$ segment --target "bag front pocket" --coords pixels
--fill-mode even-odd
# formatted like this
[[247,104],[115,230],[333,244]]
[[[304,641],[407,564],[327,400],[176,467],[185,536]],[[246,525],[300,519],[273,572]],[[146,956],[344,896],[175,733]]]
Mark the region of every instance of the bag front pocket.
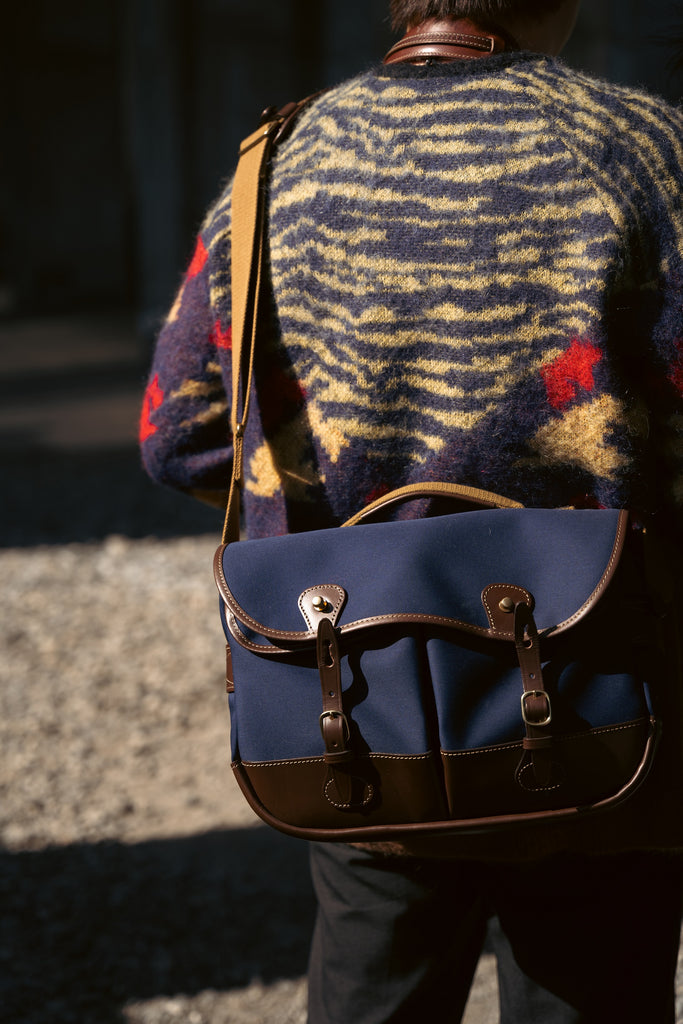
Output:
[[636,784],[647,754],[653,727],[650,718],[610,727],[605,727],[570,736],[557,737],[553,742],[552,773],[548,785],[537,786],[531,763],[523,764],[524,750],[521,742],[463,751],[444,751],[442,755],[450,816],[457,819],[473,819],[503,817],[589,806],[620,796],[623,791]]
[[[443,819],[447,812],[432,697],[424,669],[424,660],[417,637],[403,636],[397,640],[385,635],[360,645],[346,644],[341,658],[342,704],[351,755],[348,760],[333,764],[327,763],[320,728],[322,697],[318,666],[309,652],[272,658],[233,645],[234,692],[230,695],[234,772],[252,805],[261,804],[269,814],[298,827],[340,828],[366,824],[406,824]],[[253,659],[260,661],[257,672]]]
[[547,705],[547,722],[542,729],[527,730],[521,671],[513,651],[472,640],[433,638],[426,642],[439,725],[445,786],[450,817],[465,819],[529,814],[591,805],[615,798],[636,784],[642,767],[652,752],[655,723],[651,717],[646,684],[635,670],[626,644],[605,645],[606,631],[600,632],[603,642],[598,648],[591,628],[577,631],[556,644],[549,640],[537,682],[538,694]]

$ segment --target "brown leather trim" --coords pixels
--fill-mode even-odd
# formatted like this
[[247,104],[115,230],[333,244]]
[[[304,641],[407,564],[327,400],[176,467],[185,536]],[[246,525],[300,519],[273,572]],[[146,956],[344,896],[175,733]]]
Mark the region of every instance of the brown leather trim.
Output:
[[[223,569],[222,556],[227,545],[220,545],[214,556],[214,577],[219,591],[230,613],[227,618],[230,630],[236,641],[249,650],[266,655],[287,653],[292,649],[288,647],[277,648],[250,642],[239,629],[240,623],[267,639],[290,645],[310,644],[316,640],[316,630],[298,631],[279,630],[269,627],[255,619],[241,607],[230,590]],[[380,615],[354,621],[337,627],[342,635],[357,633],[367,628],[390,625],[420,624],[452,629],[475,635],[508,641],[514,638],[512,626],[509,631],[499,633],[494,629],[477,626],[453,618],[415,613]],[[330,588],[337,585],[327,584]]]
[[[316,631],[321,618],[328,618],[335,626],[346,600],[346,593],[340,586],[323,584],[307,588],[299,597],[298,605],[305,622],[311,632]],[[316,604],[316,600],[322,602],[319,608]]]
[[431,19],[408,30],[404,37],[391,47],[383,60],[384,64],[413,61],[424,62],[430,58],[439,60],[474,59],[488,56],[503,51],[506,47],[506,40],[499,34],[492,32],[484,32],[473,22],[468,19],[449,19],[440,20]]
[[503,584],[493,583],[483,589],[481,597],[491,628],[498,634],[514,637],[514,611],[516,603],[523,602],[533,611],[534,605],[534,597],[526,589],[510,584]]
[[[555,626],[553,633],[555,635],[572,627],[592,609],[601,597],[612,580],[617,568],[623,549],[630,517],[629,512],[623,509],[619,511],[614,543],[611,555],[606,567],[594,590],[583,605],[570,617]],[[540,631],[547,629],[545,624]]]
[[[290,655],[296,650],[300,650],[304,647],[309,646],[306,642],[299,644],[293,643],[288,647],[280,647],[270,643],[266,644],[261,644],[251,641],[242,633],[238,622],[234,614],[228,609],[226,613],[226,621],[231,635],[243,648],[252,652],[266,656],[275,656]],[[315,642],[316,634],[307,635],[304,640],[310,641],[311,635]]]
[[[232,637],[245,649],[267,656],[289,654],[302,647],[312,646],[315,642],[316,633],[278,631],[264,626],[248,616],[235,601],[234,608],[226,601],[229,611],[226,618]],[[458,620],[435,616],[413,614],[377,616],[361,620],[338,627],[339,632],[345,636],[351,636],[370,628],[400,625],[429,625],[439,628],[451,629],[457,632],[484,637],[499,641],[513,641],[513,634],[498,632],[494,630],[472,625]],[[283,646],[259,644],[249,640],[239,628],[241,623],[267,638],[278,640]]]
[[[577,805],[449,819],[441,796],[436,762],[433,755],[404,756],[376,755],[356,759],[354,765],[377,781],[372,772],[381,772],[383,785],[376,790],[375,803],[361,811],[337,812],[321,797],[321,815],[309,806],[310,785],[316,788],[327,770],[322,757],[255,764],[236,762],[232,766],[237,781],[250,806],[264,822],[286,834],[315,841],[370,842],[388,840],[405,840],[491,833],[542,823],[549,825],[615,808],[633,794],[648,776],[659,737],[659,726],[655,719],[638,723],[626,723],[623,728],[628,729],[630,724],[642,730],[640,753],[630,775],[611,794]],[[476,753],[510,749],[516,760],[521,744],[501,744],[496,748],[481,748]],[[415,777],[415,768],[419,765],[422,779]],[[427,803],[431,792],[432,807]],[[595,733],[609,733],[609,728]]]
[[387,53],[382,62],[386,65],[401,63],[425,63],[429,61],[446,62],[456,60],[471,60],[489,56],[495,52],[501,52],[490,48],[490,44],[483,52],[471,52],[475,48],[463,42],[458,42],[459,37],[453,35],[451,43],[447,37],[425,37],[423,41],[415,41],[412,45],[407,43],[399,50]]
[[[269,656],[280,654],[290,645],[310,644],[315,642],[316,634],[314,630],[290,631],[272,628],[254,618],[239,604],[230,590],[223,569],[223,553],[227,545],[221,544],[214,555],[214,576],[219,592],[236,621],[233,625],[241,623],[265,638],[285,646],[280,649],[250,643],[240,629],[231,632],[237,642],[247,649]],[[510,640],[515,635],[511,624],[508,630],[482,627],[453,618],[415,613],[377,615],[338,626],[341,635],[354,634],[370,628],[394,625],[429,625],[496,640]],[[554,637],[576,625],[598,602],[614,576],[624,544],[629,520],[629,513],[622,509],[619,514],[613,547],[605,569],[593,591],[582,605],[569,618],[559,623],[539,623],[539,632],[552,627]],[[504,586],[493,581],[489,586]],[[327,586],[337,586],[333,580]]]
[[287,829],[337,829],[341,827],[362,830],[367,821],[389,829],[398,820],[411,823],[443,819],[448,813],[441,781],[441,768],[438,754],[427,753],[418,755],[360,755],[342,769],[352,774],[355,781],[364,781],[357,804],[335,806],[329,791],[328,767],[324,758],[304,758],[279,762],[237,763],[232,766],[238,782],[246,798],[257,814],[270,823],[276,820]]
[[450,812],[455,818],[487,817],[500,813],[502,806],[507,814],[556,809],[560,806],[580,806],[601,800],[620,790],[624,780],[631,778],[640,763],[650,730],[650,720],[643,719],[561,737],[554,736],[552,746],[552,777],[545,787],[538,787],[534,782],[531,765],[526,766],[531,777],[529,789],[522,788],[516,778],[522,743],[501,744],[497,747],[442,754]]

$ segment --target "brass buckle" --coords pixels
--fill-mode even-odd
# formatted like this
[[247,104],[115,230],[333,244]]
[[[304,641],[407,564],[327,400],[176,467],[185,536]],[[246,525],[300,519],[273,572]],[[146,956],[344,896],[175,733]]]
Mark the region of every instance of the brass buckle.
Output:
[[336,711],[330,710],[322,713],[319,718],[319,723],[321,734],[324,740],[326,740],[323,724],[324,719],[329,718],[334,719],[341,718],[343,727],[344,741],[348,743],[351,736],[350,728],[345,713]]
[[[521,703],[522,717],[525,724],[532,727],[543,727],[549,725],[552,720],[551,704],[549,694],[544,690],[530,690],[523,693],[521,697]],[[547,716],[541,721],[534,721],[528,717],[526,705],[527,699],[532,697],[539,698],[544,698],[547,704]]]

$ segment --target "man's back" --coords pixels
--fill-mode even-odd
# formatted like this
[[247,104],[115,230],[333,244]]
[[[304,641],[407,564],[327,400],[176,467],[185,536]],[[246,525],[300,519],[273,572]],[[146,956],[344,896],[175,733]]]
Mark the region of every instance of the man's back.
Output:
[[[652,455],[643,448],[650,429],[643,408],[655,388],[666,419],[666,379],[675,373],[680,312],[676,281],[683,279],[682,117],[647,97],[595,82],[543,55],[513,54],[428,68],[402,65],[369,72],[325,94],[307,110],[273,161],[269,235],[278,342],[263,358],[257,376],[268,444],[256,446],[248,468],[245,500],[257,531],[259,500],[318,501],[322,489],[334,521],[343,519],[375,494],[414,480],[445,478],[498,490],[531,505],[632,505],[652,501]],[[229,323],[228,195],[216,209],[205,236],[220,322]]]

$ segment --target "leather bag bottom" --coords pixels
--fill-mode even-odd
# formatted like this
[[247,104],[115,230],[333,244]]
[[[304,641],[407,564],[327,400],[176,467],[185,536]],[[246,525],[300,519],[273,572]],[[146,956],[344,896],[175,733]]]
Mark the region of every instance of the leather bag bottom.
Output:
[[[309,839],[350,841],[407,836],[424,833],[481,831],[561,816],[620,802],[636,788],[648,772],[656,744],[656,722],[645,718],[557,739],[553,751],[553,771],[548,787],[524,786],[524,773],[518,770],[524,752],[521,741],[470,750],[412,755],[372,754],[360,756],[341,766],[330,767],[321,756],[267,762],[235,762],[232,768],[245,797],[262,819],[285,833]],[[349,781],[350,804],[342,807],[336,797],[336,782],[340,775]]]

